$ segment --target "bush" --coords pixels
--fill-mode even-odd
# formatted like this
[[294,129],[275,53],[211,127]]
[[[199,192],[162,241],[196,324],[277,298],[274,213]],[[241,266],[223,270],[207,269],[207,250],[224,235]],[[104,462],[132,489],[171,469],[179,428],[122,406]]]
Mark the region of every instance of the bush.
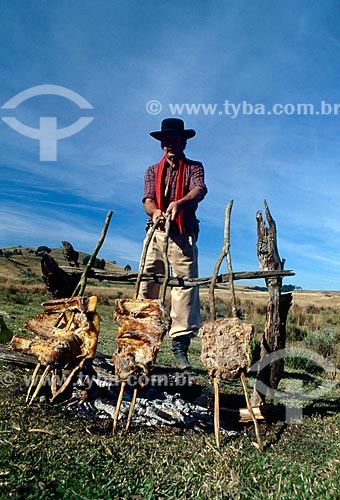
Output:
[[289,357],[285,358],[285,366],[291,368],[291,369],[300,370],[306,371],[307,373],[314,374],[319,374],[323,372],[323,368],[320,366],[315,362],[310,359],[300,356],[296,356],[294,357]]
[[[94,262],[93,267],[99,269],[104,270],[105,266],[105,260],[103,259],[96,258]],[[84,257],[82,262],[85,267],[88,263],[90,259],[90,255],[88,255]]]
[[309,333],[304,337],[303,341],[307,348],[309,348],[315,351],[326,358],[330,358],[336,356],[337,345],[340,341],[340,334],[338,330],[334,328],[322,328],[320,329]]
[[13,288],[10,288],[6,293],[6,298],[8,302],[11,302],[17,304],[23,305],[27,305],[31,302],[32,296],[28,293],[19,291]]
[[35,254],[35,255],[40,256],[44,255],[46,253],[50,253],[51,251],[51,249],[49,247],[45,246],[40,246],[36,249]]

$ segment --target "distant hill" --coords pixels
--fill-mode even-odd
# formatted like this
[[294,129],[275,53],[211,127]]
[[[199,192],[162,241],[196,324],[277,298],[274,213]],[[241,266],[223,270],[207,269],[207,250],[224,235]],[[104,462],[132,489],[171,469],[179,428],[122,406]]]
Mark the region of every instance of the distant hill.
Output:
[[[35,254],[36,248],[31,248],[19,246],[12,246],[10,247],[1,247],[2,253],[0,256],[0,277],[3,279],[21,279],[25,276],[36,275],[37,277],[41,277],[41,257],[36,255]],[[64,259],[62,248],[51,248],[49,255],[55,259],[59,266],[66,266],[70,264]],[[124,268],[105,259],[105,270],[109,272],[120,271],[124,271]],[[79,259],[80,269],[84,268],[83,263],[83,258],[90,254],[79,251]]]

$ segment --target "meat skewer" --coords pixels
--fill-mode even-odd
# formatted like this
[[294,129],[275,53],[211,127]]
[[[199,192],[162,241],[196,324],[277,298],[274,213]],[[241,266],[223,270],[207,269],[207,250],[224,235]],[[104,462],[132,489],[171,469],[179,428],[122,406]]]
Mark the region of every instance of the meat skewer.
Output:
[[28,403],[30,394],[33,388],[35,380],[39,371],[40,368],[42,363],[38,362],[34,370],[32,375],[32,379],[29,387],[27,392],[26,399],[25,398],[26,403]]
[[113,435],[116,431],[118,421],[119,413],[120,409],[124,394],[126,383],[126,381],[123,381],[121,384],[120,390],[116,406],[114,415],[113,424]]
[[129,429],[130,425],[134,409],[136,402],[138,391],[138,387],[134,388],[133,395],[131,403],[127,421],[125,429],[126,433]]
[[117,299],[114,316],[119,326],[116,342],[117,347],[113,357],[116,374],[122,384],[114,415],[113,428],[113,433],[116,432],[120,408],[127,381],[133,376],[137,379],[137,385],[134,389],[127,422],[125,428],[126,432],[130,425],[139,387],[143,386],[143,378],[147,377],[153,367],[160,345],[169,327],[169,318],[164,307],[166,288],[169,278],[169,265],[167,259],[167,249],[170,224],[170,217],[167,217],[165,225],[165,233],[163,255],[165,270],[165,275],[162,285],[159,299],[148,300],[144,299],[137,299],[142,275],[144,269],[146,253],[153,234],[159,224],[159,218],[154,223],[144,246],[136,286],[135,299]]
[[29,403],[28,405],[29,407],[37,396],[48,374],[51,369],[51,365],[47,365],[40,379]]
[[[143,272],[144,269],[146,256],[149,245],[156,229],[159,223],[159,218],[157,218],[153,224],[152,228],[148,235],[142,254],[141,259],[140,266],[136,282],[135,299],[137,300],[138,295]],[[117,426],[119,413],[125,389],[126,383],[124,380],[121,385],[120,391],[117,402],[114,415],[113,424],[113,433],[115,433]],[[129,417],[126,426],[126,430],[128,430],[133,412],[138,390],[137,388],[134,388],[132,401],[130,406]]]
[[[255,432],[259,449],[263,452],[263,444],[258,423],[253,411],[249,396],[246,379],[245,372],[245,366],[240,373],[240,377],[245,397],[247,408],[250,414],[254,424]],[[232,297],[232,314],[234,318],[237,318],[236,298],[233,279],[233,273],[230,252],[229,249],[226,257],[227,259],[229,277],[229,281]],[[251,337],[253,334],[253,325],[248,325],[251,326]],[[250,355],[248,355],[249,365],[250,363]],[[248,348],[250,348],[250,344]],[[249,340],[250,343],[250,337]]]
[[[202,342],[202,351],[201,358],[214,382],[214,425],[216,446],[220,446],[219,394],[219,385],[220,379],[227,380],[234,380],[240,377],[245,395],[247,407],[253,418],[259,449],[263,448],[257,422],[251,407],[244,372],[251,363],[250,354],[250,342],[253,335],[253,325],[241,322],[237,316],[236,300],[233,282],[233,274],[230,253],[230,216],[233,200],[228,203],[225,214],[224,241],[223,247],[216,263],[209,291],[211,306],[211,321],[206,323],[200,330],[200,335]],[[219,269],[224,257],[227,259],[231,295],[232,317],[216,320],[214,291]]]
[[[30,338],[13,335],[11,349],[33,355],[39,360],[33,372],[31,382],[26,397],[29,407],[38,394],[52,368],[53,372],[51,388],[52,394],[52,401],[65,390],[74,375],[84,364],[86,360],[94,357],[96,350],[100,326],[99,316],[96,312],[98,298],[94,296],[87,299],[83,297],[77,297],[47,301],[43,303],[44,312],[29,320],[26,324],[27,329],[35,334],[35,338]],[[56,371],[64,368],[71,363],[76,363],[70,374],[59,389],[56,385]],[[44,371],[32,396],[31,395],[40,367],[45,367]],[[58,317],[58,326],[55,325]]]
[[[96,296],[85,299],[83,295],[85,291],[88,273],[104,241],[113,211],[108,211],[102,231],[78,284],[71,297],[43,302],[44,313],[38,315],[27,322],[26,326],[35,336],[34,340],[18,336],[13,336],[11,344],[12,349],[36,356],[38,360],[38,364],[34,370],[25,401],[28,402],[41,365],[46,367],[30,400],[30,406],[38,394],[49,372],[53,368],[51,384],[52,401],[66,389],[73,377],[84,365],[86,360],[94,357],[97,345],[100,326],[100,316],[95,312],[98,300]],[[57,387],[57,371],[65,367],[71,362],[76,363],[67,378],[60,388]]]
[[219,413],[220,409],[219,398],[219,378],[215,376],[213,379],[214,387],[214,428],[215,438],[216,444],[219,449],[220,446],[220,422]]

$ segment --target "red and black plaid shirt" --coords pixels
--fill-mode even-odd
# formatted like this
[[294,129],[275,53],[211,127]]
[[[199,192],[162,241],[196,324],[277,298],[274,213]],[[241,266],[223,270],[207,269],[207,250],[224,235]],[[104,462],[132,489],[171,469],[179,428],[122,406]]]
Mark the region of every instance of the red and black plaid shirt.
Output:
[[[204,166],[199,162],[185,158],[186,167],[185,178],[184,196],[195,187],[202,187],[207,193],[207,188],[204,179]],[[156,199],[156,185],[155,187],[156,172],[158,164],[154,164],[146,170],[144,182],[144,195],[142,201],[144,204],[145,199],[149,198],[155,201]],[[165,209],[173,200],[175,202],[176,186],[178,175],[178,169],[169,167],[166,173],[164,186],[169,185],[168,194],[165,200]],[[183,225],[187,232],[197,232],[199,222],[195,214],[198,205],[197,203],[184,209],[184,218]]]

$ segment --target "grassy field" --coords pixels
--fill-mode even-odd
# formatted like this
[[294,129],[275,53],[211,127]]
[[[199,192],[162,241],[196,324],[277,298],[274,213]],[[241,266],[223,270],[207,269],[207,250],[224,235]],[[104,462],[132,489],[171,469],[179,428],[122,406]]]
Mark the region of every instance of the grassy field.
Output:
[[[25,405],[24,380],[28,370],[0,362],[0,498],[47,499],[118,499],[122,500],[191,499],[323,499],[340,499],[340,386],[336,384],[319,399],[305,401],[303,421],[287,423],[282,419],[260,424],[267,447],[262,454],[253,446],[254,432],[251,424],[234,424],[238,434],[233,437],[222,436],[220,450],[216,448],[213,433],[179,428],[133,429],[127,434],[121,431],[112,436],[112,421],[92,417],[73,419],[62,413],[57,406],[37,402],[29,408]],[[301,345],[321,354],[339,366],[338,359],[340,294],[335,292],[313,292],[297,291],[288,317],[287,330],[289,345]],[[25,266],[15,265],[0,257],[0,311],[8,327],[18,334],[25,333],[24,322],[42,310],[40,304],[48,296],[39,275],[39,258],[34,266],[28,256],[23,256]],[[120,287],[97,285],[90,281],[87,292],[99,295],[99,312],[101,316],[100,351],[109,354],[113,352],[116,327],[112,318],[115,297],[134,292]],[[291,360],[286,365],[285,375],[281,383],[286,390],[303,381],[298,387],[306,393],[326,381],[325,374],[317,372],[314,366]],[[267,293],[237,288],[238,305],[244,318],[253,322],[259,339],[264,324]],[[194,339],[190,352],[193,365],[200,373],[194,380],[195,384],[212,390],[212,385],[201,364],[199,339]],[[242,397],[241,384],[222,383],[222,400],[237,401]],[[167,365],[171,362],[170,343],[166,338],[159,354],[158,364]],[[219,313],[228,317],[227,290],[217,292]],[[205,293],[202,289],[202,314],[206,319],[209,315]],[[254,379],[249,377],[248,384],[253,385]]]

